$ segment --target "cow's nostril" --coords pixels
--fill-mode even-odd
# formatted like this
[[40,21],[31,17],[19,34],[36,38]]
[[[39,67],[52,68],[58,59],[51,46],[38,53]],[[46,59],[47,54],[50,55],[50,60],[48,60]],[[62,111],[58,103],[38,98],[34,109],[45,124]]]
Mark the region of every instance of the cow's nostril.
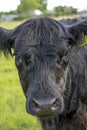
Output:
[[40,105],[39,104],[37,100],[33,99],[32,102],[33,106],[39,108]]
[[58,104],[59,102],[57,98],[56,97],[51,106],[52,111],[53,110],[56,110],[57,109],[59,105]]
[[52,106],[55,106],[57,102],[57,98],[54,98],[52,101]]

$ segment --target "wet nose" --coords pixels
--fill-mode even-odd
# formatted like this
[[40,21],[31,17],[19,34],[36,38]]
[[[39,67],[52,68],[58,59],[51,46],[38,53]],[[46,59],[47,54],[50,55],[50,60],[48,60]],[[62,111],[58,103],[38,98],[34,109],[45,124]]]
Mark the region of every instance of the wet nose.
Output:
[[58,109],[59,105],[59,102],[57,98],[43,99],[45,100],[41,99],[38,99],[34,98],[32,99],[31,100],[31,101],[27,103],[27,111],[31,114],[39,116],[50,115],[54,114]]

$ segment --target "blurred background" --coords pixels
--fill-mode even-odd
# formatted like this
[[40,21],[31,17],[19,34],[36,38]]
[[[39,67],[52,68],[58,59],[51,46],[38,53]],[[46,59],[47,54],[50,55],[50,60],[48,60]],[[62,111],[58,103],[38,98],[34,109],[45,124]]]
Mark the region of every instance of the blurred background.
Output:
[[49,16],[54,17],[75,15],[86,15],[87,13],[87,1],[85,0],[77,0],[79,1],[73,0],[0,0],[0,19],[1,23],[3,21],[22,20],[35,16],[33,17],[38,16]]
[[[41,130],[41,128],[38,120],[34,117],[26,113],[26,100],[22,90],[21,87],[14,61],[14,58],[13,58],[9,56],[9,58],[5,58],[2,54],[0,57],[0,130]],[[3,27],[8,29],[12,29],[14,28],[26,20],[32,17],[48,16],[52,17],[56,19],[65,18],[72,18],[82,16],[87,16],[87,1],[85,0],[40,0],[0,0],[0,27]]]

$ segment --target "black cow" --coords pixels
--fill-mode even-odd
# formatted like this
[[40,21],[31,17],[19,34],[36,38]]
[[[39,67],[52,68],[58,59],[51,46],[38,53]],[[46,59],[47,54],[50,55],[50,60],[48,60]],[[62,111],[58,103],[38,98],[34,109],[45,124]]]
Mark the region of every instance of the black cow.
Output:
[[66,26],[69,25],[79,22],[84,21],[82,20],[87,20],[87,19],[86,15],[85,17],[81,16],[81,17],[72,18],[64,19],[57,20],[59,21],[64,25]]
[[[87,33],[87,20],[81,20],[81,22],[74,23],[73,25],[65,27],[59,20],[59,22],[53,19],[45,17],[46,18],[33,18],[25,22],[16,28],[12,30],[7,30],[3,28],[0,28],[0,51],[3,51],[7,57],[9,53],[15,57],[15,63],[18,70],[20,80],[24,93],[26,97],[26,108],[27,112],[38,117],[42,124],[43,130],[87,130],[87,46],[81,46],[81,44],[86,42],[85,38],[84,38]],[[12,48],[14,49],[14,53],[11,52]]]

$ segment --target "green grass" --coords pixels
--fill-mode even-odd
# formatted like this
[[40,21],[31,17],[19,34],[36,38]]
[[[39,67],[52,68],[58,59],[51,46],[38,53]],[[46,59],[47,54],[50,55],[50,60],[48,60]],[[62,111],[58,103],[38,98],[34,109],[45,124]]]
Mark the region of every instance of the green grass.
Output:
[[[26,100],[22,90],[19,80],[16,68],[14,62],[14,58],[13,60],[10,56],[9,59],[4,58],[3,54],[2,56],[1,54],[0,61],[0,130],[41,130],[39,123],[36,118],[26,113],[26,104],[25,106]],[[19,22],[8,22],[4,23],[0,23],[0,28],[1,26],[5,28],[11,29],[15,27],[21,23]]]
[[12,29],[17,26],[21,24],[23,22],[21,21],[22,22],[18,21],[12,22],[14,21],[10,22],[2,22],[0,23],[0,27],[3,27],[8,29]]

